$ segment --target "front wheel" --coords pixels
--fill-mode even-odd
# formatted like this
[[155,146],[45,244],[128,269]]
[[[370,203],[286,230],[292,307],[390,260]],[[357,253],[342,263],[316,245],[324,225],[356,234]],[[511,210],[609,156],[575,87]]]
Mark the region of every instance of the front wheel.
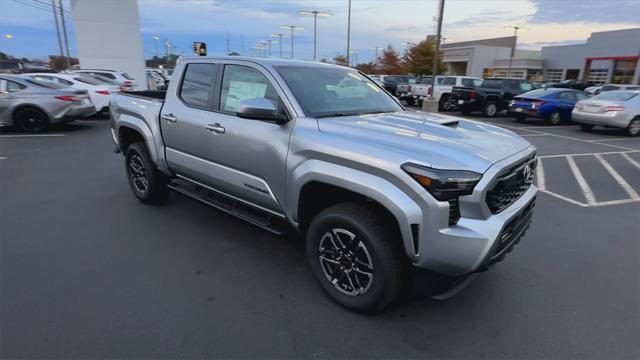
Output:
[[385,218],[371,208],[359,203],[343,203],[325,209],[312,220],[306,235],[306,255],[313,273],[323,290],[337,303],[349,309],[359,312],[373,313],[382,310],[395,299],[400,289],[403,278],[403,259],[399,246],[400,239],[386,224]]
[[635,117],[629,124],[627,130],[628,135],[632,136],[636,136],[640,135],[640,117]]
[[125,158],[126,171],[130,187],[136,197],[143,203],[148,204],[158,205],[166,203],[169,197],[169,189],[167,186],[169,180],[167,176],[160,172],[152,161],[149,154],[145,143],[141,142],[137,142],[128,147]]

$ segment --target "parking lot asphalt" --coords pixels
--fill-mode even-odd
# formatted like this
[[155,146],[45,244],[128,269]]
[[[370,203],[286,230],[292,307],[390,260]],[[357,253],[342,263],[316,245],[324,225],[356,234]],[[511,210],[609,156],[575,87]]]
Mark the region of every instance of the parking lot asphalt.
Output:
[[471,358],[638,359],[640,353],[640,138],[629,138],[612,129],[585,133],[576,126],[549,127],[532,121],[521,124],[504,117],[489,121],[517,132],[538,147],[541,160],[537,181],[540,191],[533,223],[526,237],[505,260],[477,278],[466,290],[449,300],[436,300],[409,293],[387,311],[377,316],[356,315],[337,306],[322,293],[306,264],[302,240],[294,235],[279,237],[173,193],[168,205],[159,207],[145,206],[133,197],[125,179],[123,157],[113,153],[106,119],[77,122],[38,137],[7,131],[0,132],[0,358],[170,358],[217,357],[310,358]]

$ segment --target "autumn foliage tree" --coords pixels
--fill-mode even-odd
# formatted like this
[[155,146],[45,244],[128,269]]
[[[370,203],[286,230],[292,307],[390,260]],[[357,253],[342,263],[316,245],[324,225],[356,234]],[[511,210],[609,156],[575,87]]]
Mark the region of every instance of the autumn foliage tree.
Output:
[[[409,73],[416,74],[430,75],[432,74],[435,49],[435,41],[430,39],[431,40],[424,40],[407,50],[403,58],[403,62],[404,66]],[[442,74],[446,69],[446,68],[442,61],[442,54],[437,59],[438,65],[437,73]]]
[[346,56],[342,55],[338,55],[334,58],[335,64],[343,66],[347,66],[347,60]]
[[382,55],[379,59],[378,64],[378,71],[382,74],[391,74],[395,75],[406,74],[406,70],[402,63],[400,56],[396,52],[389,44],[385,50],[384,48]]

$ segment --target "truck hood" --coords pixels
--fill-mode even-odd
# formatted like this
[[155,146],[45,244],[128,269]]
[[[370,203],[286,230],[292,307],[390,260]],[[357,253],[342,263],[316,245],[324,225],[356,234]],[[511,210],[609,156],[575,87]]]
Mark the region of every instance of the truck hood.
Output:
[[349,141],[372,144],[379,148],[401,153],[408,159],[436,168],[444,169],[467,170],[483,173],[494,163],[525,149],[532,145],[516,134],[500,127],[440,114],[403,111],[399,112],[323,118],[318,118],[318,125],[321,132],[345,138]]

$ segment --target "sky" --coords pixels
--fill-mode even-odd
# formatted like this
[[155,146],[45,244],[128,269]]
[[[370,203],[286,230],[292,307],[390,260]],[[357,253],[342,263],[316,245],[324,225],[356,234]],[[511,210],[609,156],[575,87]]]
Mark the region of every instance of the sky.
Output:
[[[311,59],[313,54],[313,17],[298,14],[298,10],[313,9],[331,12],[333,16],[318,18],[318,58],[331,58],[346,52],[347,14],[347,0],[155,0],[138,0],[145,56],[149,58],[155,54],[153,35],[166,39],[175,46],[173,53],[191,55],[192,41],[205,41],[210,55],[221,55],[226,53],[228,37],[230,50],[249,55],[251,48],[274,32],[286,32],[281,25],[297,25],[305,28],[295,35],[295,58]],[[542,46],[578,43],[586,41],[591,32],[640,27],[640,0],[446,0],[442,34],[449,41],[455,42],[512,35],[512,30],[504,29],[505,25],[520,25],[529,30],[518,34],[518,48],[538,49]],[[371,61],[375,55],[374,47],[393,46],[396,50],[405,51],[402,42],[417,42],[435,32],[438,0],[352,0],[351,50],[358,51],[358,62]],[[52,12],[45,9],[50,0],[0,0],[0,51],[19,57],[40,58],[59,53]],[[70,17],[67,24],[72,55],[76,54],[73,23]],[[283,53],[289,54],[289,39],[284,39]],[[277,55],[279,45],[273,45],[272,54]],[[70,10],[70,0],[63,0],[64,6]],[[10,34],[14,37],[8,40],[4,34]],[[101,0],[106,1],[134,1],[130,0]]]

